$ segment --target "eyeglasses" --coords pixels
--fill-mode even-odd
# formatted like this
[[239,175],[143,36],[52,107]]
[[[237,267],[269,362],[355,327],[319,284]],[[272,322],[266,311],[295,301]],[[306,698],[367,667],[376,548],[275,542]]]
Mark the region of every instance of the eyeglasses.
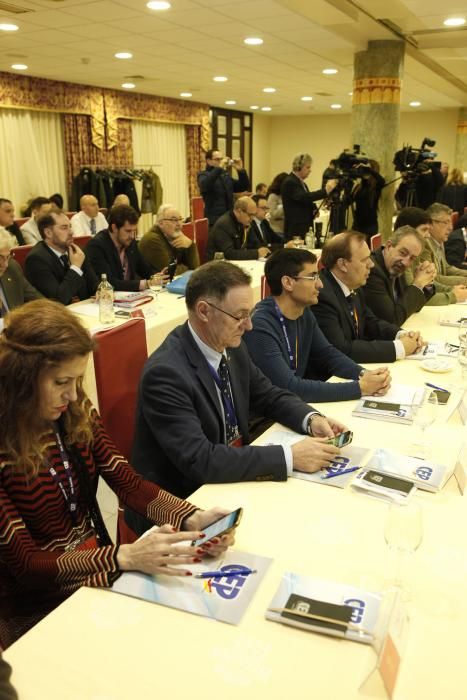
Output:
[[183,221],[183,217],[172,217],[170,218],[165,218],[161,220],[164,221],[168,221],[174,223],[180,223]]
[[270,209],[270,207],[268,206],[261,206],[257,208],[267,211],[271,210]]
[[245,312],[238,316],[230,313],[208,301],[205,301],[208,305],[223,313],[233,319],[239,324],[248,320],[250,320],[253,312]]
[[15,256],[13,254],[9,254],[7,255],[0,255],[0,260],[6,262],[7,264],[9,260]]
[[432,222],[435,222],[446,226],[450,224],[451,224],[451,220],[442,220],[432,219]]
[[314,281],[319,277],[319,273],[317,272],[313,273],[309,274],[311,275],[305,276],[293,276],[293,279],[298,280],[305,280]]
[[253,213],[247,211],[243,211],[243,213],[247,215],[250,219],[254,218],[256,214],[256,211]]

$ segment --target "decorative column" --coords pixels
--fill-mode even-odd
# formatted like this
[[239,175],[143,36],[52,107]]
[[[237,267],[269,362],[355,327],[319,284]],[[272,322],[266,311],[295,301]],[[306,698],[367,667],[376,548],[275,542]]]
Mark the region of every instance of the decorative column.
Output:
[[455,154],[455,161],[454,165],[460,169],[465,173],[467,173],[467,107],[462,107],[459,111],[459,115],[457,127],[456,147]]
[[[352,115],[352,143],[360,145],[363,152],[370,158],[379,162],[381,175],[389,182],[396,177],[392,162],[394,154],[398,148],[400,113],[400,96],[403,71],[405,46],[402,41],[379,40],[368,42],[368,50],[356,53],[354,63],[354,77]],[[378,215],[379,230],[385,240],[392,231],[392,220],[395,185],[389,185],[384,188],[380,199]]]

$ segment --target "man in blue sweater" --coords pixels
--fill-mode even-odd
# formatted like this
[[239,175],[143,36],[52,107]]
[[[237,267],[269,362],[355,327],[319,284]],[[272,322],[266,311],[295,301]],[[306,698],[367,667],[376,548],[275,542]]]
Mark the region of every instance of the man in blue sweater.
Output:
[[[356,399],[364,395],[384,395],[390,386],[390,374],[385,366],[368,372],[329,343],[320,329],[309,307],[317,303],[319,290],[323,286],[317,271],[316,256],[308,250],[298,249],[284,249],[275,252],[266,262],[265,273],[272,294],[257,305],[252,319],[253,329],[245,334],[245,341],[254,362],[276,386],[290,390],[306,401],[321,402]],[[331,376],[353,380],[348,382],[325,382]]]

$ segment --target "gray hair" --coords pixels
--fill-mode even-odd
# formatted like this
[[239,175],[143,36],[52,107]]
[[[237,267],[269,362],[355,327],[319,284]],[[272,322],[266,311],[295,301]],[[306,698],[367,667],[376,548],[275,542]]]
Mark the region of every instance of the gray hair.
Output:
[[167,211],[173,209],[177,210],[178,211],[176,206],[175,205],[168,203],[164,204],[161,204],[157,212],[156,218],[157,222],[160,222],[163,218],[164,220]]
[[295,156],[292,163],[292,170],[295,172],[300,170],[306,165],[312,165],[312,158],[310,154],[306,153],[302,153]]
[[256,203],[251,197],[247,196],[244,196],[237,198],[234,203],[234,210],[239,210],[245,213],[248,209],[248,205],[249,205],[253,204],[256,208]]
[[441,215],[446,215],[451,216],[453,210],[447,205],[441,203],[435,202],[426,209],[426,213],[429,215],[432,220],[437,217]]
[[396,246],[401,240],[409,235],[415,237],[420,244],[423,250],[425,243],[424,237],[414,228],[408,225],[398,227],[394,232],[388,239],[393,244],[391,245]]
[[0,248],[8,248],[9,250],[16,245],[16,241],[15,237],[10,234],[7,230],[0,227]]

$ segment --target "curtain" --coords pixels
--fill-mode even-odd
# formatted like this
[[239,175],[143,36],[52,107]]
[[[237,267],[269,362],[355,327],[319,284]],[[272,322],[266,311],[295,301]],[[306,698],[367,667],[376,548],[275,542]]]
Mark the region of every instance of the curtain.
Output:
[[[132,120],[131,125],[133,141],[134,167],[152,168],[160,178],[163,189],[163,202],[173,204],[181,213],[184,218],[190,214],[187,173],[187,155],[185,131],[184,125],[179,124],[156,123]],[[139,224],[139,233],[144,233],[150,229],[153,223],[153,214],[142,214]]]
[[64,198],[66,208],[66,186],[64,146],[61,119],[59,114],[12,109],[0,109],[0,196],[10,199],[15,203],[17,217],[21,208],[27,201],[36,196],[48,196],[59,191]]
[[204,169],[205,163],[204,156],[205,152],[202,148],[202,140],[201,127],[196,125],[185,125],[187,152],[187,160],[188,182],[190,204],[192,197],[200,196],[197,180],[197,176],[198,172]]

